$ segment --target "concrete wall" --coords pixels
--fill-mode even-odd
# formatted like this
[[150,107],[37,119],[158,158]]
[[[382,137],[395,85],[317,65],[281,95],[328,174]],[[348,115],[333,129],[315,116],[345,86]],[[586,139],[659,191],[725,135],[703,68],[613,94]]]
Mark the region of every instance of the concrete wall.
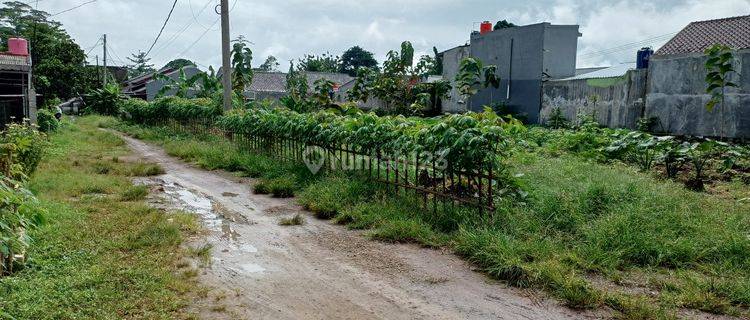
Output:
[[711,113],[704,107],[711,97],[705,93],[706,85],[705,81],[706,71],[704,65],[707,58],[702,55],[662,56],[653,56],[650,62],[650,78],[646,101],[645,116],[658,118],[661,130],[672,134],[683,135],[740,138],[746,139],[750,138],[750,49],[734,53],[737,60],[735,69],[747,76],[742,77],[735,73],[731,80],[739,85],[739,88],[729,88],[725,95],[725,107],[717,106]]
[[502,82],[498,89],[493,88],[483,89],[470,100],[469,109],[479,112],[486,105],[505,103],[512,112],[524,115],[529,123],[539,123],[539,116],[541,108],[542,82],[545,73],[555,77],[569,77],[575,75],[575,55],[579,34],[577,26],[554,26],[548,23],[531,25],[498,30],[484,35],[474,34],[471,38],[470,55],[481,60],[486,65],[496,65]]
[[[163,80],[154,80],[146,84],[147,101],[153,101],[160,90],[165,86],[166,82]],[[183,69],[185,74],[188,79],[193,76],[201,72],[198,68],[189,66],[184,68]],[[178,71],[168,75],[171,79],[178,80],[180,76],[180,72]],[[171,96],[175,94],[176,90],[166,92],[165,96]],[[189,96],[191,96],[195,93],[189,93]]]
[[451,97],[442,99],[442,112],[453,113],[459,113],[467,111],[468,104],[462,101],[463,100],[457,89],[454,81],[459,69],[460,63],[463,59],[469,57],[470,51],[469,46],[460,46],[444,52],[443,55],[443,79],[451,82],[452,88],[449,95]]
[[636,128],[638,119],[642,116],[646,94],[648,71],[644,70],[630,70],[625,76],[617,78],[564,80],[550,81],[544,83],[541,116],[541,123],[547,123],[550,115],[556,107],[560,109],[567,120],[575,120],[579,114],[594,114],[599,123],[610,128]]

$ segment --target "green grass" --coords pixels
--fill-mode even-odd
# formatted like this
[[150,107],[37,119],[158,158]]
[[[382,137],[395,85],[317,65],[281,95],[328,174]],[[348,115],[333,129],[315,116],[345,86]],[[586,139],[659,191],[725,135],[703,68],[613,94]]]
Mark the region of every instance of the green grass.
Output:
[[151,208],[140,200],[147,191],[141,187],[133,187],[128,177],[140,165],[121,161],[128,153],[122,140],[112,134],[97,129],[97,122],[107,118],[78,118],[77,123],[65,126],[51,136],[53,147],[31,180],[30,187],[38,196],[48,211],[47,224],[31,232],[34,241],[29,253],[30,261],[26,268],[13,276],[0,279],[0,318],[6,315],[19,319],[115,319],[126,318],[159,319],[187,318],[191,316],[184,311],[196,286],[195,281],[178,276],[177,261],[184,254],[179,246],[184,236],[196,232],[196,223],[192,217],[178,214],[166,214]]
[[283,218],[279,221],[279,225],[284,226],[296,226],[305,224],[305,219],[303,215],[301,214],[296,214],[294,217],[290,218]]
[[681,308],[695,309],[713,313],[748,316],[750,301],[750,202],[736,200],[750,197],[750,188],[738,182],[726,183],[726,196],[691,192],[678,183],[661,180],[628,166],[601,164],[576,156],[544,153],[518,153],[510,160],[512,173],[520,173],[517,183],[529,194],[525,199],[497,201],[497,210],[490,215],[463,208],[423,208],[413,195],[397,195],[355,174],[334,173],[313,177],[302,168],[276,162],[265,156],[241,152],[222,138],[175,135],[161,129],[148,129],[117,124],[118,128],[163,144],[170,153],[210,169],[253,172],[247,175],[261,178],[255,189],[274,195],[272,185],[277,184],[298,197],[297,201],[319,218],[330,219],[354,229],[368,229],[371,238],[391,242],[411,242],[430,247],[447,247],[478,266],[489,275],[517,287],[543,289],[572,308],[583,309],[609,307],[623,319],[659,319],[675,317]]

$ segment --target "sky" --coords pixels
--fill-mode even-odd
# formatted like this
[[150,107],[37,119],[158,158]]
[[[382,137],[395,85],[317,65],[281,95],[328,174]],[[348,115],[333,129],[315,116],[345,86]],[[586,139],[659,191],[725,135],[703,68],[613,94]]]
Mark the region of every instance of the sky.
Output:
[[[403,40],[412,41],[418,55],[431,54],[433,45],[442,51],[467,43],[471,30],[477,30],[482,20],[506,20],[521,25],[543,22],[580,25],[578,67],[603,66],[635,61],[636,51],[645,45],[657,48],[692,21],[712,19],[750,14],[750,0],[664,0],[646,1],[620,0],[608,1],[586,0],[527,0],[366,0],[362,1],[329,0],[230,0],[231,37],[244,35],[252,44],[255,65],[260,65],[269,54],[278,57],[283,71],[289,67],[289,60],[308,54],[331,53],[337,55],[357,44],[373,53],[380,62],[389,50],[397,49]],[[101,60],[102,48],[97,43],[102,34],[107,34],[111,59],[117,66],[128,63],[126,58],[139,50],[146,51],[153,42],[172,5],[173,0],[98,0],[73,10],[54,16],[85,51],[90,51],[89,58],[92,63],[98,53]],[[203,67],[220,65],[221,52],[218,16],[214,10],[219,0],[178,0],[176,8],[161,37],[150,55],[157,68],[176,58],[188,58]],[[91,0],[21,0],[53,14],[75,7]]]

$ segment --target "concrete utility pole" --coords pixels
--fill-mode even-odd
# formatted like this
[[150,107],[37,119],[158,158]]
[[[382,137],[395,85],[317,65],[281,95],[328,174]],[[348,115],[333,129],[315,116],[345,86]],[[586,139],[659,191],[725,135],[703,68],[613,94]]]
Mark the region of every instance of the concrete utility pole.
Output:
[[223,90],[223,102],[224,110],[232,110],[232,97],[231,78],[232,74],[230,56],[230,36],[229,13],[229,9],[228,0],[221,0],[220,8],[221,20],[222,44],[222,66],[223,72],[222,76]]
[[104,68],[103,77],[103,85],[106,86],[107,84],[107,76],[108,72],[107,67],[107,36],[105,33],[103,36],[103,64]]

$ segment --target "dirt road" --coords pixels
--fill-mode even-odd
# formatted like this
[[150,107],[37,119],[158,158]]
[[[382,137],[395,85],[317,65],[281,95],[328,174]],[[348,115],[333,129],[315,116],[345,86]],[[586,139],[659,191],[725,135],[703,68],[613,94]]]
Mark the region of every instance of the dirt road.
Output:
[[205,243],[212,245],[211,265],[205,268],[198,279],[212,289],[205,300],[212,300],[196,308],[204,318],[281,319],[579,319],[587,316],[560,306],[557,302],[505,286],[473,271],[471,266],[448,252],[425,249],[410,245],[393,245],[370,241],[360,232],[351,231],[308,216],[304,226],[286,227],[277,225],[281,217],[290,217],[303,210],[291,200],[276,199],[252,194],[251,181],[234,177],[228,173],[203,171],[168,156],[159,148],[128,137],[123,137],[134,152],[144,159],[161,164],[167,174],[140,182],[155,186],[157,202],[168,207],[177,207],[199,214],[209,231],[207,237],[190,244],[197,247]]

